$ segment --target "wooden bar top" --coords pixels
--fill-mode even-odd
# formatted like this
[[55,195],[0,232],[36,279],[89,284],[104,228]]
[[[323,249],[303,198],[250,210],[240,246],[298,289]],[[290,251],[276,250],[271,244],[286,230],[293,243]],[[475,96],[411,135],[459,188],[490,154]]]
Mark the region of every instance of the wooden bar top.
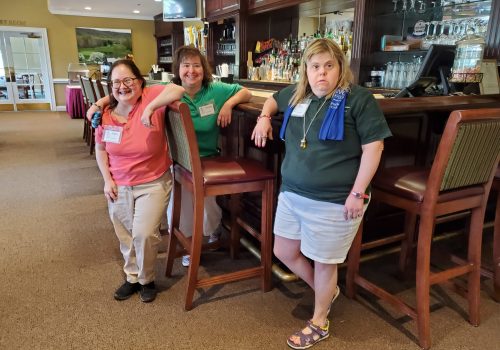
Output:
[[[500,107],[500,94],[494,94],[492,95],[477,95],[455,96],[436,96],[409,98],[393,98],[377,99],[385,115],[388,117],[392,115],[398,115],[427,112],[442,111],[450,111],[461,109],[487,108],[492,107]],[[237,109],[250,114],[260,115],[265,98],[257,96],[254,96],[250,102],[238,105]]]
[[406,98],[393,98],[379,99],[377,100],[386,116],[397,114],[400,115],[402,114],[422,112],[443,111],[450,111],[461,109],[485,108],[492,107],[500,107],[500,94],[496,94],[492,95],[477,95],[455,96],[437,96]]

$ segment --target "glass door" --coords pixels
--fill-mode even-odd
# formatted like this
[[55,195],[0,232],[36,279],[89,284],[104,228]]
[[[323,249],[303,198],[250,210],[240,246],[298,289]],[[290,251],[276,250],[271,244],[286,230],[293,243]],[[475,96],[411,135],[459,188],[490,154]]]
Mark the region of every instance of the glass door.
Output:
[[50,66],[47,56],[46,44],[43,38],[44,30],[33,28],[17,28],[17,30],[5,30],[4,27],[0,27],[0,110],[51,110],[52,91],[49,79]]
[[11,79],[10,68],[7,60],[6,51],[4,47],[3,37],[0,33],[0,111],[14,111],[14,95],[12,91],[11,83]]

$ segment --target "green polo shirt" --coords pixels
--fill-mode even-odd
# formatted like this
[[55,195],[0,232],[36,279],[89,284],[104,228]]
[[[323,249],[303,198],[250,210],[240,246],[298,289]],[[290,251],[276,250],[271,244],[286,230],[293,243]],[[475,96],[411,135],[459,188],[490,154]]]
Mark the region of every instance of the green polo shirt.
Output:
[[[331,202],[343,205],[352,188],[359,169],[362,152],[361,146],[391,136],[384,116],[377,102],[367,89],[357,86],[353,86],[347,98],[344,119],[344,137],[343,141],[327,140],[319,140],[318,135],[325,115],[330,103],[329,98],[323,105],[325,98],[311,97],[311,102],[304,117],[291,117],[287,126],[285,136],[286,153],[281,167],[282,183],[280,191],[289,191],[308,198],[321,201]],[[280,112],[285,112],[296,86],[290,86],[272,95],[277,103]],[[306,135],[307,145],[305,149],[300,148],[300,141],[314,116],[322,104],[323,106],[312,123]]]
[[[217,118],[220,110],[226,101],[242,89],[242,86],[237,84],[229,84],[221,82],[212,82],[206,87],[202,86],[193,99],[185,93],[181,101],[186,103],[189,107],[198,143],[200,156],[205,157],[219,154],[218,147],[219,127],[217,124]],[[214,113],[202,116],[200,112],[200,107],[206,107],[212,105]]]

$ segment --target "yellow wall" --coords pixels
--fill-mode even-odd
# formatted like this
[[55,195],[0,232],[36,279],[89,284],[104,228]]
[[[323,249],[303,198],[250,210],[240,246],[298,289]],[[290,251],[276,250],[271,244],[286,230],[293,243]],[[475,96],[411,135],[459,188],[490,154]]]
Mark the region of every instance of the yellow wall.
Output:
[[[135,61],[143,74],[147,74],[152,64],[156,63],[156,42],[154,36],[154,20],[137,20],[56,15],[51,14],[47,7],[47,0],[11,0],[7,3],[0,7],[0,30],[2,25],[18,27],[31,27],[46,28],[48,37],[53,78],[67,78],[67,68],[69,63],[78,62],[78,58],[75,28],[80,27],[131,29],[132,35],[132,48]],[[56,85],[56,105],[64,105],[64,87]]]

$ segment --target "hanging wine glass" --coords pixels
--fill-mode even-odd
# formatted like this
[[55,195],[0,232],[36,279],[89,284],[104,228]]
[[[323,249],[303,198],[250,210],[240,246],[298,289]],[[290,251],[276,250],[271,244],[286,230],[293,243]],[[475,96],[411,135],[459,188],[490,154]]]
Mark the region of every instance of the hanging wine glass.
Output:
[[397,12],[397,4],[399,0],[392,0],[392,1],[394,4],[393,12]]
[[409,11],[412,12],[416,12],[416,7],[415,9],[416,1],[417,0],[410,0],[410,6]]
[[425,13],[426,9],[426,5],[425,1],[421,0],[419,0],[419,8],[418,13]]

